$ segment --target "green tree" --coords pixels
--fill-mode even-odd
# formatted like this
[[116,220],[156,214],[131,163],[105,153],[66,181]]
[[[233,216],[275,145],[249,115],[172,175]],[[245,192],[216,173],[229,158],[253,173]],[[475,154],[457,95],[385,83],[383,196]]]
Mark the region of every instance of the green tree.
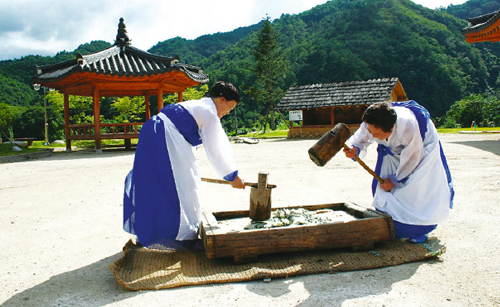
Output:
[[144,97],[137,96],[130,98],[128,97],[118,98],[116,102],[112,103],[111,106],[116,109],[119,113],[114,119],[122,122],[136,122],[141,120],[142,116],[145,112],[145,101]]
[[499,125],[500,127],[500,98],[497,96],[488,96],[488,98],[484,107],[483,106],[483,111],[487,116],[487,121],[485,125],[498,127]]
[[264,105],[263,111],[264,119],[262,126],[265,132],[267,125],[268,115],[271,114],[270,127],[272,130],[276,130],[274,114],[274,109],[275,103],[283,96],[283,91],[280,86],[286,73],[286,69],[284,57],[278,45],[278,40],[277,33],[272,24],[269,16],[266,16],[261,28],[257,34],[257,44],[253,50],[253,54],[255,61],[255,65],[252,71],[257,75],[256,84],[247,91],[248,96],[253,96],[259,103]]
[[0,75],[0,100],[10,105],[17,106],[27,106],[31,105],[40,100],[40,96],[31,87],[24,83],[11,78]]
[[[36,105],[21,109],[19,119],[23,120],[16,120],[13,129],[15,135],[23,137],[35,137],[35,139],[40,140],[45,138],[44,132],[45,134],[44,125],[45,125],[44,110],[43,106]],[[53,105],[48,105],[46,109],[47,113],[48,135],[49,143],[57,139],[64,139],[64,120],[63,113],[55,108]]]
[[[19,137],[33,137],[38,140],[45,139],[44,130],[45,121],[44,118],[44,107],[37,105],[29,107],[24,108],[20,116],[21,121],[18,121],[14,127],[15,134]],[[49,123],[49,119],[47,122]],[[49,140],[51,139],[49,136]]]
[[[77,96],[69,95],[69,106],[70,124],[93,124],[93,108],[92,97]],[[63,116],[64,112],[64,96],[57,91],[52,91],[47,93],[47,104],[54,106],[54,112],[57,112]]]
[[12,109],[12,107],[4,103],[0,103],[0,138],[6,139],[12,143],[13,139],[13,126],[16,119],[15,114],[15,113]]
[[454,103],[446,114],[445,125],[452,128],[454,122],[455,123],[459,124],[463,127],[470,127],[473,121],[480,126],[488,126],[500,124],[500,99],[494,96],[484,96],[480,94],[472,94]]
[[[209,89],[207,84],[204,84],[197,87],[195,87],[187,88],[183,94],[183,101],[185,101],[201,99]],[[174,94],[168,95],[164,100],[164,104],[168,104],[177,103],[178,101],[178,94],[176,93]]]

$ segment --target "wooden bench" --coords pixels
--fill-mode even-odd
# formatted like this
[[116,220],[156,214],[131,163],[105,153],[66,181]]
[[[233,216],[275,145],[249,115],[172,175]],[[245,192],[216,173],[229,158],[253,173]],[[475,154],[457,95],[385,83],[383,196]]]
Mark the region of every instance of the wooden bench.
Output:
[[26,137],[24,138],[14,138],[14,141],[26,141],[28,144],[28,146],[32,146],[35,139],[34,137]]

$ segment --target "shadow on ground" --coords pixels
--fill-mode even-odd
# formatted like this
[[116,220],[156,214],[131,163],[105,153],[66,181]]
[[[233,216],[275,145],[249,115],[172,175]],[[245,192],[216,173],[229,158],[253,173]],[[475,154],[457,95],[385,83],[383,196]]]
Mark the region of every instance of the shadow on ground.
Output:
[[247,284],[247,290],[264,297],[269,296],[277,298],[292,292],[298,282],[304,285],[297,285],[307,290],[309,297],[301,302],[297,301],[293,306],[309,307],[323,306],[338,307],[342,306],[345,301],[389,293],[392,289],[393,284],[409,279],[414,275],[420,265],[424,263],[429,264],[439,263],[440,259],[433,259],[384,268],[350,272],[302,276],[295,276],[288,279],[272,280],[271,284],[260,282],[252,282]]
[[451,143],[458,144],[459,144],[476,148],[482,150],[490,152],[497,155],[500,155],[500,138],[497,140],[491,140],[475,141],[471,141],[453,142]]
[[120,287],[111,273],[109,269],[109,264],[115,261],[120,257],[122,253],[118,253],[114,255],[79,269],[53,276],[49,280],[17,294],[13,296],[2,304],[2,307],[16,307],[20,306],[27,307],[66,306],[103,306],[135,296],[140,293],[128,291]]

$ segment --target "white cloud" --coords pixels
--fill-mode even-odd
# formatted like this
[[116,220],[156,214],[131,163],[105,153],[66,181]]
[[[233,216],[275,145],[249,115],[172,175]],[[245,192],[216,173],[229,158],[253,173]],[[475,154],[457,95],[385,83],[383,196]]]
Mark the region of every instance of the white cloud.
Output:
[[465,3],[468,0],[411,0],[414,2],[423,6],[434,9],[436,8],[445,7],[449,6],[450,4],[457,5]]
[[[227,0],[186,0],[176,1],[154,0],[94,0],[78,1],[56,0],[0,0],[0,60],[13,59],[32,54],[53,56],[60,51],[72,51],[82,44],[97,40],[102,40],[113,43],[116,36],[119,19],[124,17],[129,38],[132,39],[132,45],[140,49],[146,50],[160,42],[177,36],[193,40],[201,35],[232,31],[237,28],[253,25],[261,21],[267,14],[273,19],[279,18],[282,14],[296,14],[327,2],[327,0],[247,0],[243,1]],[[432,8],[465,1],[455,1],[445,0],[439,1],[416,0],[415,2]]]
[[191,0],[175,1],[153,0],[144,1],[130,0],[115,1],[105,0],[67,1],[63,0],[0,0],[1,11],[0,18],[0,60],[11,59],[31,54],[53,55],[62,50],[72,51],[80,45],[95,40],[102,40],[113,43],[116,35],[119,18],[124,17],[128,33],[133,45],[145,51],[159,42],[178,36],[188,39],[194,39],[202,35],[231,31],[239,27],[249,26],[258,22],[268,14],[274,19],[280,17],[282,13],[296,14],[328,1],[326,0],[248,0],[244,1],[224,0]]

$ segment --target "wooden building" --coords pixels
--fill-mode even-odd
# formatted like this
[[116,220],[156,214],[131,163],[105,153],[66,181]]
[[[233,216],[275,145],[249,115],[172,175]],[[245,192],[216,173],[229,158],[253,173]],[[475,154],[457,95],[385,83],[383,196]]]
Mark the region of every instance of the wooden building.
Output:
[[[140,128],[143,123],[120,123],[106,124],[100,122],[100,97],[144,96],[146,107],[145,119],[150,119],[149,96],[157,96],[158,111],[163,107],[163,94],[179,93],[179,101],[182,101],[182,94],[187,88],[208,82],[208,77],[200,68],[179,62],[178,56],[170,57],[155,55],[132,47],[122,17],[118,26],[118,31],[114,45],[109,48],[93,54],[85,55],[78,54],[75,59],[51,65],[37,66],[37,75],[33,80],[35,84],[39,84],[48,88],[53,88],[64,94],[64,107],[66,150],[71,152],[71,140],[95,140],[95,147],[97,152],[101,152],[101,139],[124,139],[126,146],[130,146],[130,140],[138,137]],[[94,124],[71,124],[69,118],[69,95],[76,95],[93,97],[93,106]]]
[[291,87],[282,99],[277,105],[275,109],[282,111],[302,110],[302,120],[299,127],[294,127],[289,129],[288,138],[318,138],[335,126],[336,123],[341,122],[347,124],[352,131],[356,130],[361,123],[362,115],[368,106],[376,102],[389,101],[396,101],[409,100],[400,81],[396,78],[383,78],[363,81],[352,81],[336,83],[318,84],[307,85]]
[[469,23],[468,27],[463,29],[462,32],[466,39],[466,42],[470,43],[490,41],[491,42],[496,42],[500,41],[500,11],[496,11],[491,13],[467,19]]

